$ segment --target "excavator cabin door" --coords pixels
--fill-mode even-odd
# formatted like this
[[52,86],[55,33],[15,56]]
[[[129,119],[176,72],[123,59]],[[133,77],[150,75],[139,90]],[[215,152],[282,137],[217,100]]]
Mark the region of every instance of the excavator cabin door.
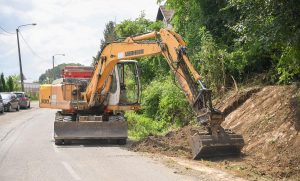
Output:
[[112,82],[109,95],[109,103],[108,107],[114,110],[126,110],[135,109],[140,106],[141,93],[140,74],[139,66],[137,61],[133,60],[122,60],[116,64],[114,69],[112,72]]

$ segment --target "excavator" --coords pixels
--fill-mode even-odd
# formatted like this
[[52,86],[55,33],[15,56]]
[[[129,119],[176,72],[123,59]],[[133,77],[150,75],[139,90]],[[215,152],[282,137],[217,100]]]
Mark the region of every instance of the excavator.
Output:
[[165,29],[135,36],[131,36],[115,42],[109,43],[101,50],[99,58],[90,79],[63,79],[60,83],[42,85],[40,88],[40,97],[39,104],[41,108],[61,109],[56,114],[54,124],[54,136],[55,144],[59,145],[68,144],[74,140],[89,139],[105,139],[116,140],[120,144],[126,144],[128,126],[124,115],[124,111],[129,110],[139,110],[141,107],[141,89],[139,65],[137,59],[142,57],[146,57],[160,55],[164,57],[186,97],[195,114],[198,123],[204,127],[206,131],[196,131],[190,138],[190,145],[192,149],[192,158],[196,159],[227,155],[235,155],[240,153],[244,145],[243,137],[229,130],[223,128],[221,124],[224,120],[224,115],[212,106],[211,94],[211,90],[206,87],[201,78],[191,63],[187,54],[187,45],[179,34],[171,30]]

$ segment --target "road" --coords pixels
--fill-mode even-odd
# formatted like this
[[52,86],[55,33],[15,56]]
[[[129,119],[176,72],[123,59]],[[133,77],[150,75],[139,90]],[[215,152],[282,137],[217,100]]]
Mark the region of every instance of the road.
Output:
[[124,147],[109,145],[84,145],[56,146],[53,139],[53,123],[55,110],[45,109],[38,108],[38,103],[34,102],[31,109],[7,113],[0,115],[0,181],[23,180],[103,180],[173,180],[219,180],[213,176],[210,178],[204,175],[190,174],[178,174],[178,168],[170,167],[159,160],[137,153],[129,151]]

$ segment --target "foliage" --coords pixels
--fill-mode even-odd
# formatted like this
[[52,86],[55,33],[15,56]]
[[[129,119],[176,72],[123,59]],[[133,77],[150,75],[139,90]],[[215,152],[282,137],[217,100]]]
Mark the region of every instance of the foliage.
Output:
[[116,26],[116,32],[118,36],[124,38],[135,35],[140,34],[146,33],[152,31],[158,31],[162,26],[162,22],[154,22],[147,19],[145,19],[145,14],[142,12],[140,16],[137,19],[133,20],[125,20]]
[[117,40],[118,39],[117,35],[115,31],[115,26],[116,26],[114,22],[110,21],[106,24],[106,25],[105,29],[103,33],[104,39],[101,40],[101,49],[106,45],[104,44],[110,43]]
[[152,135],[161,133],[166,129],[165,127],[165,123],[163,122],[154,121],[153,119],[146,117],[142,115],[137,114],[133,112],[126,112],[125,116],[128,121],[129,132],[129,136],[132,138],[136,139],[140,139],[152,134]]
[[1,82],[0,89],[1,87],[0,92],[5,92],[7,89],[5,78],[3,73],[1,73],[0,82]]
[[188,123],[193,118],[193,114],[183,92],[181,90],[174,82],[174,77],[168,74],[165,78],[157,79],[152,81],[149,85],[144,88],[142,100],[142,111],[138,113],[132,112],[126,114],[127,119],[129,124],[130,135],[135,138],[142,138],[152,134],[161,134],[166,131],[171,127],[176,127],[181,126]]
[[31,101],[38,101],[39,99],[39,94],[32,94],[34,93],[30,94],[30,97]]
[[248,68],[256,66],[261,68],[256,72],[262,72],[262,71],[275,69],[275,76],[279,82],[283,82],[287,83],[292,80],[299,80],[299,63],[300,55],[299,57],[300,46],[300,7],[299,2],[293,0],[283,1],[279,0],[267,1],[234,0],[228,4],[228,7],[233,7],[239,10],[241,14],[240,20],[231,28],[241,37],[236,41],[238,45],[243,47],[248,57],[254,59],[251,63],[249,58],[248,60],[250,63]]
[[13,80],[11,76],[9,76],[7,80],[7,91],[10,92],[14,91],[14,84]]
[[204,78],[207,85],[213,90],[220,93],[221,89],[225,86],[225,65],[228,55],[226,51],[218,47],[211,35],[203,26],[199,31],[199,35],[201,38],[201,45],[200,50],[199,52],[195,54],[194,59],[199,60],[197,61],[201,64],[197,68],[201,70],[201,74],[206,76]]
[[296,48],[292,47],[289,46],[284,49],[282,55],[279,60],[279,62],[277,66],[278,73],[281,75],[279,79],[282,82],[286,82],[293,79],[294,78],[298,78],[296,79],[300,80],[300,50],[299,52]]
[[[134,20],[125,20],[119,24],[117,24],[115,30],[118,37],[123,37],[123,38],[134,35],[141,34],[153,31],[159,31],[163,26],[162,22],[154,22],[147,19],[145,19],[145,14],[142,12],[140,16]],[[138,59],[142,73],[142,85],[146,85],[148,84],[157,77],[167,73],[169,71],[169,67],[167,63],[163,58],[162,56],[156,56],[154,57],[146,57],[140,58]]]
[[[166,6],[176,11],[172,20],[174,29],[182,35],[188,44],[189,52],[194,64],[198,66],[200,64],[201,73],[205,77],[210,77],[208,80],[213,89],[220,89],[216,85],[220,84],[217,78],[220,77],[220,72],[215,71],[215,67],[218,65],[217,61],[222,61],[222,68],[225,72],[224,80],[227,80],[230,75],[234,76],[239,82],[243,82],[248,78],[257,74],[265,73],[267,83],[287,83],[300,80],[300,70],[299,66],[300,56],[300,5],[298,1],[292,0],[255,1],[249,0],[232,0],[228,1],[224,0],[217,1],[197,0],[188,0],[184,1],[178,0],[166,0]],[[209,33],[209,40],[207,38]]]
[[103,33],[103,37],[105,38],[101,39],[100,50],[99,52],[98,50],[96,57],[93,57],[92,67],[93,66],[95,66],[100,57],[100,53],[103,48],[104,48],[107,43],[110,43],[115,41],[119,38],[118,37],[116,33],[115,28],[116,24],[112,21],[109,21],[106,25],[104,30]]
[[183,93],[180,88],[176,84],[173,76],[170,75],[165,78],[158,79],[151,82],[145,89],[143,93],[143,97],[142,101],[143,111],[144,115],[153,119],[165,122],[169,124],[174,124],[181,125],[186,123],[190,117],[191,113],[190,107]]
[[21,90],[20,85],[20,76],[18,75],[13,75],[6,77],[5,77],[3,73],[1,73],[0,80],[0,92],[6,92],[19,91]]

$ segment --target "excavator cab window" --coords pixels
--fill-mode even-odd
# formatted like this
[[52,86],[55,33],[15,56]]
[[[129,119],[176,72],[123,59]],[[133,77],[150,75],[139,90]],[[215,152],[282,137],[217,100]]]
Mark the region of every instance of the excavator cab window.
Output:
[[117,64],[117,68],[119,79],[120,90],[120,94],[119,105],[126,105],[139,104],[140,102],[141,89],[140,84],[139,69],[137,61],[132,60],[128,60],[126,61],[122,61]]

